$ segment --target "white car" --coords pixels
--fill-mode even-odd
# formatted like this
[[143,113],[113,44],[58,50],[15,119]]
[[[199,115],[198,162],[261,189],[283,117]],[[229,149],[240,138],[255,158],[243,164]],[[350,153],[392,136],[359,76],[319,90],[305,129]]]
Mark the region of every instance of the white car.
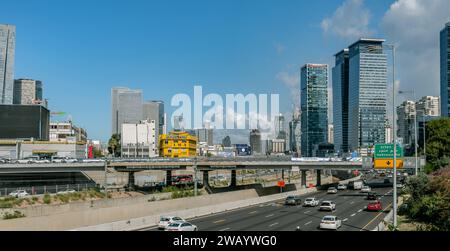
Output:
[[52,163],[63,163],[65,162],[65,158],[63,157],[56,156],[52,158]]
[[65,161],[65,163],[74,163],[78,162],[78,160],[73,158],[66,158]]
[[67,189],[69,190],[65,190],[57,192],[57,194],[64,195],[65,194],[76,193],[76,191],[72,189]]
[[319,210],[322,211],[332,211],[336,209],[336,204],[332,201],[323,201],[320,206]]
[[330,187],[329,189],[328,187],[327,193],[330,194],[337,194],[338,190],[334,187]]
[[10,196],[18,198],[20,198],[25,197],[30,195],[24,190],[17,190],[12,192],[8,195]]
[[337,188],[339,190],[346,190],[347,188],[348,187],[344,184],[339,184]]
[[314,198],[306,198],[304,202],[303,206],[308,207],[306,206],[313,207],[318,206],[319,204],[319,200],[318,200]]
[[159,229],[165,229],[171,224],[177,222],[185,222],[185,220],[180,217],[174,216],[161,216],[160,219],[158,226]]
[[50,160],[46,159],[37,159],[33,162],[39,164],[43,164],[50,163]]
[[371,192],[371,188],[368,186],[363,186],[361,190],[362,193],[367,193]]
[[396,187],[401,189],[405,186],[401,183],[398,183],[397,182]]
[[320,229],[327,229],[336,230],[342,226],[342,221],[336,216],[324,216],[320,224]]
[[198,230],[197,226],[187,222],[175,222],[170,224],[166,227],[165,231],[198,231]]

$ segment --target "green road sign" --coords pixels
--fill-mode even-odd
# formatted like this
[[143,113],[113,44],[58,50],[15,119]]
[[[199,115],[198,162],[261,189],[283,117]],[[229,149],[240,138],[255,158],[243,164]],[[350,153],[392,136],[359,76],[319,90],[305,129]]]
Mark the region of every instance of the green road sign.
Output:
[[[374,155],[375,159],[392,159],[394,156],[394,145],[392,144],[378,144],[376,145],[375,146],[375,151]],[[397,145],[396,150],[396,157],[401,158],[405,157],[404,156],[403,150],[401,146],[399,145]]]

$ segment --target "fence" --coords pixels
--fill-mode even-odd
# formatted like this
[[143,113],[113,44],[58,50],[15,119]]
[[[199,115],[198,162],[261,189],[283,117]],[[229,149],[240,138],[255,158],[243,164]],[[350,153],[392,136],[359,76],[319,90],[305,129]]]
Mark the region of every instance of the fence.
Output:
[[81,191],[87,190],[93,188],[97,188],[98,186],[94,183],[91,182],[89,183],[67,184],[63,185],[55,185],[33,186],[22,187],[6,188],[0,188],[0,197],[4,196],[8,196],[11,192],[18,190],[25,190],[28,194],[33,195],[42,195],[47,193],[52,194],[58,193],[60,191],[70,190]]

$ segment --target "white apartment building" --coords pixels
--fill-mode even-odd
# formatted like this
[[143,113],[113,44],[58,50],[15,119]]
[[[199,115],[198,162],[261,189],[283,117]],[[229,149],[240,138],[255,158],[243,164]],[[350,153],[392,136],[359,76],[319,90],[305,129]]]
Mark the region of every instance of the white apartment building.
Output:
[[157,135],[156,128],[157,128],[155,120],[149,120],[151,121],[144,120],[137,124],[133,123],[128,123],[122,124],[121,139],[122,157],[127,158],[145,158],[154,157],[158,156],[157,140],[156,135]]

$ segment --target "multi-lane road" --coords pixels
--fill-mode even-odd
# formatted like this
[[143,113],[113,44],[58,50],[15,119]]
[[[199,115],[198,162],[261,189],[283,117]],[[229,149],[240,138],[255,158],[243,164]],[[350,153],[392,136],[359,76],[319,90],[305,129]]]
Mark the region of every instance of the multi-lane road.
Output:
[[[366,194],[359,191],[351,190],[346,190],[340,191],[336,194],[327,194],[326,191],[320,191],[315,193],[302,196],[302,203],[306,197],[314,197],[320,201],[331,200],[336,203],[336,210],[333,212],[325,212],[319,211],[319,207],[289,206],[284,205],[284,201],[277,201],[262,204],[240,209],[198,218],[188,219],[188,221],[196,225],[200,231],[295,231],[298,225],[302,231],[316,231],[323,216],[328,215],[334,215],[339,217],[342,221],[342,226],[338,231],[358,231],[373,230],[386,215],[390,209],[392,198],[392,187],[372,189],[380,196],[379,200],[382,202],[383,212],[367,212],[365,208],[369,202],[366,198]],[[156,230],[154,227],[147,230]]]

